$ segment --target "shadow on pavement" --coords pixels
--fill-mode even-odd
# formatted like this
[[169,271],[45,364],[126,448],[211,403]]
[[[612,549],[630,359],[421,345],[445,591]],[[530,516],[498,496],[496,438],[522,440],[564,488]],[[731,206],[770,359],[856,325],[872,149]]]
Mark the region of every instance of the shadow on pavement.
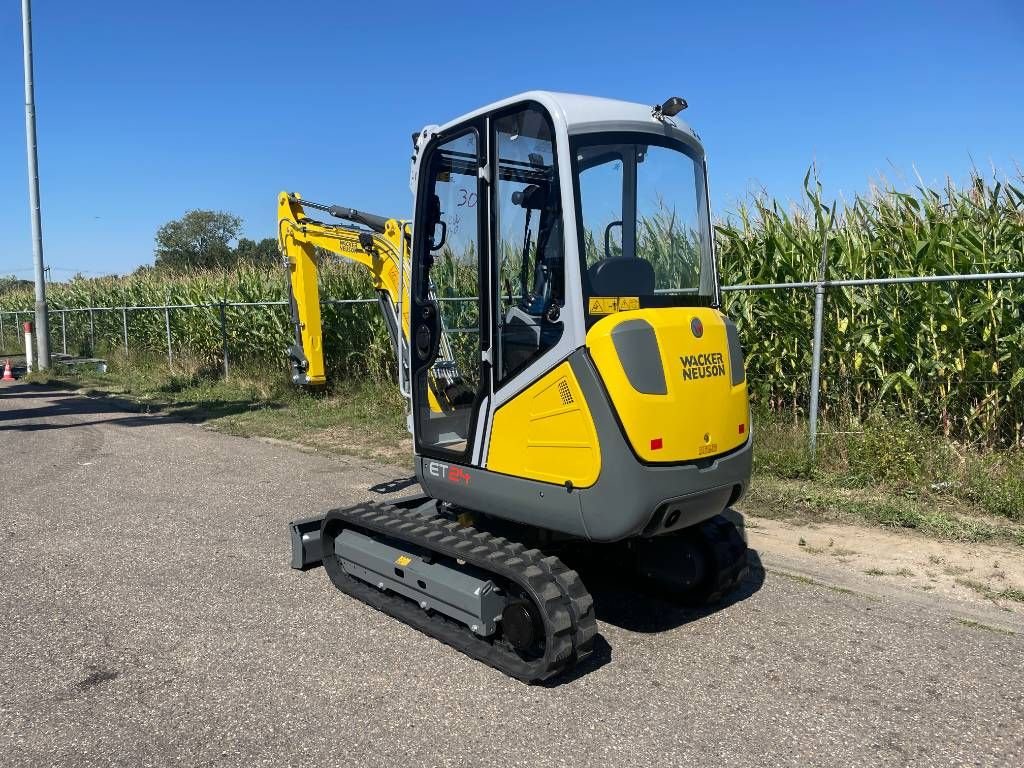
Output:
[[79,397],[73,391],[51,390],[41,390],[39,385],[14,385],[0,387],[0,401],[7,399],[28,398],[39,398],[43,396],[52,398],[69,397]]
[[[600,581],[589,584],[598,620],[626,630],[643,633],[657,633],[670,630],[705,617],[748,598],[760,589],[765,579],[765,571],[756,550],[748,550],[749,571],[742,584],[721,603],[699,609],[684,608],[664,598],[640,592],[633,588],[616,588]],[[592,655],[567,672],[543,683],[542,687],[555,688],[583,677],[612,661],[612,647],[600,633],[594,637]]]
[[595,607],[598,620],[635,632],[648,633],[664,632],[706,617],[748,598],[760,590],[765,580],[765,571],[757,551],[750,549],[748,553],[748,572],[742,583],[721,602],[706,607],[694,608],[686,607],[672,601],[670,597],[639,589],[634,584],[618,582],[607,577],[587,578],[587,574],[581,572],[595,600]]
[[[671,630],[706,617],[747,599],[760,590],[765,581],[766,573],[757,550],[747,549],[748,572],[740,585],[723,600],[712,605],[696,608],[687,607],[673,601],[670,596],[653,591],[621,572],[593,550],[588,553],[577,551],[576,557],[563,555],[563,560],[578,571],[594,599],[596,618],[601,622],[630,631],[642,633],[658,633]],[[595,636],[592,655],[568,672],[544,683],[544,687],[556,687],[576,680],[611,662],[613,649],[602,634]],[[745,520],[741,514],[731,508],[722,513],[744,534]]]
[[[621,578],[615,579],[614,574],[598,575],[586,567],[579,570],[595,602],[596,617],[599,621],[634,632],[647,633],[665,632],[706,617],[748,598],[759,590],[765,581],[765,571],[758,553],[751,549],[748,553],[748,573],[740,586],[719,603],[697,609],[684,607],[663,596],[642,591],[634,583]],[[598,634],[595,639],[591,656],[567,672],[542,683],[542,687],[553,688],[578,680],[612,661],[612,647],[602,635]]]
[[[563,558],[567,565],[577,570],[593,597],[598,620],[627,630],[644,633],[655,633],[667,631],[708,616],[748,598],[760,590],[764,583],[766,575],[758,551],[747,549],[748,572],[740,585],[723,600],[708,606],[688,607],[675,600],[671,596],[623,571],[624,565],[617,559],[613,549],[605,549],[608,545],[589,546],[564,553]],[[745,519],[741,513],[730,507],[721,514],[735,525],[745,540]]]
[[[13,383],[0,388],[0,400],[12,399],[45,398],[49,400],[46,405],[0,409],[0,431],[38,431],[101,424],[114,424],[128,427],[152,425],[155,417],[197,423],[254,410],[254,404],[247,400],[212,400],[175,404],[154,404],[151,411],[132,413],[141,409],[138,404],[117,398],[101,397],[91,398],[42,385]],[[279,408],[278,404],[258,404],[258,408]],[[81,416],[107,417],[82,421]]]

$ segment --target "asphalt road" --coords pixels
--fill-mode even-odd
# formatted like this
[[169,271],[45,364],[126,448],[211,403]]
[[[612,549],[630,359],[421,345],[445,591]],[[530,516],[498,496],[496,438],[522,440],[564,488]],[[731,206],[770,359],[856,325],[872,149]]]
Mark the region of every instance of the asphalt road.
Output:
[[0,764],[19,765],[193,765],[344,766],[1024,765],[1024,674],[1022,637],[958,624],[947,613],[899,598],[849,593],[779,575],[766,557],[767,572],[756,566],[738,601],[709,615],[687,613],[653,600],[596,589],[602,643],[597,662],[552,688],[524,686],[334,591],[322,571],[290,571],[287,520],[367,496],[370,484],[408,474],[407,469],[300,452],[284,446],[217,434],[189,424],[119,411],[106,401],[9,383],[0,387]]

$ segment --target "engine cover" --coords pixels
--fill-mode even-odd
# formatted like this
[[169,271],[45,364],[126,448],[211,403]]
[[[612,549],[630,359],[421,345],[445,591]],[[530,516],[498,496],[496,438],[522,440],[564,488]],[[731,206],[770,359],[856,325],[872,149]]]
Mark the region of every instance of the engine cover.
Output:
[[749,411],[747,387],[739,342],[733,325],[720,311],[711,308],[672,307],[621,312],[598,321],[587,334],[587,346],[633,452],[645,463],[673,463],[711,459],[741,447],[749,438]]

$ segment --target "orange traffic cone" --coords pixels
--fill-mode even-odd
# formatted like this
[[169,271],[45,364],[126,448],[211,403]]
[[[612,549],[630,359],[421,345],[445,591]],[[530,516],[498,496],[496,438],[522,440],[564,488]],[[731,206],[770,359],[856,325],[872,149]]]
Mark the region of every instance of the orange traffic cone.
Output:
[[14,381],[15,379],[12,372],[10,360],[8,358],[5,365],[3,374],[2,381]]

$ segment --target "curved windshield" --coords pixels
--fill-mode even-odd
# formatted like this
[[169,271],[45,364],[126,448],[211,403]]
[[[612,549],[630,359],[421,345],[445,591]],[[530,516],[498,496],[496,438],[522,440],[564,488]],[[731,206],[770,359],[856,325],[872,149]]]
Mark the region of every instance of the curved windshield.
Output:
[[715,299],[715,280],[708,222],[703,166],[699,155],[681,142],[644,134],[599,134],[576,137],[572,145],[577,188],[578,223],[584,288],[590,314],[604,314],[625,309],[676,304],[710,304]]

